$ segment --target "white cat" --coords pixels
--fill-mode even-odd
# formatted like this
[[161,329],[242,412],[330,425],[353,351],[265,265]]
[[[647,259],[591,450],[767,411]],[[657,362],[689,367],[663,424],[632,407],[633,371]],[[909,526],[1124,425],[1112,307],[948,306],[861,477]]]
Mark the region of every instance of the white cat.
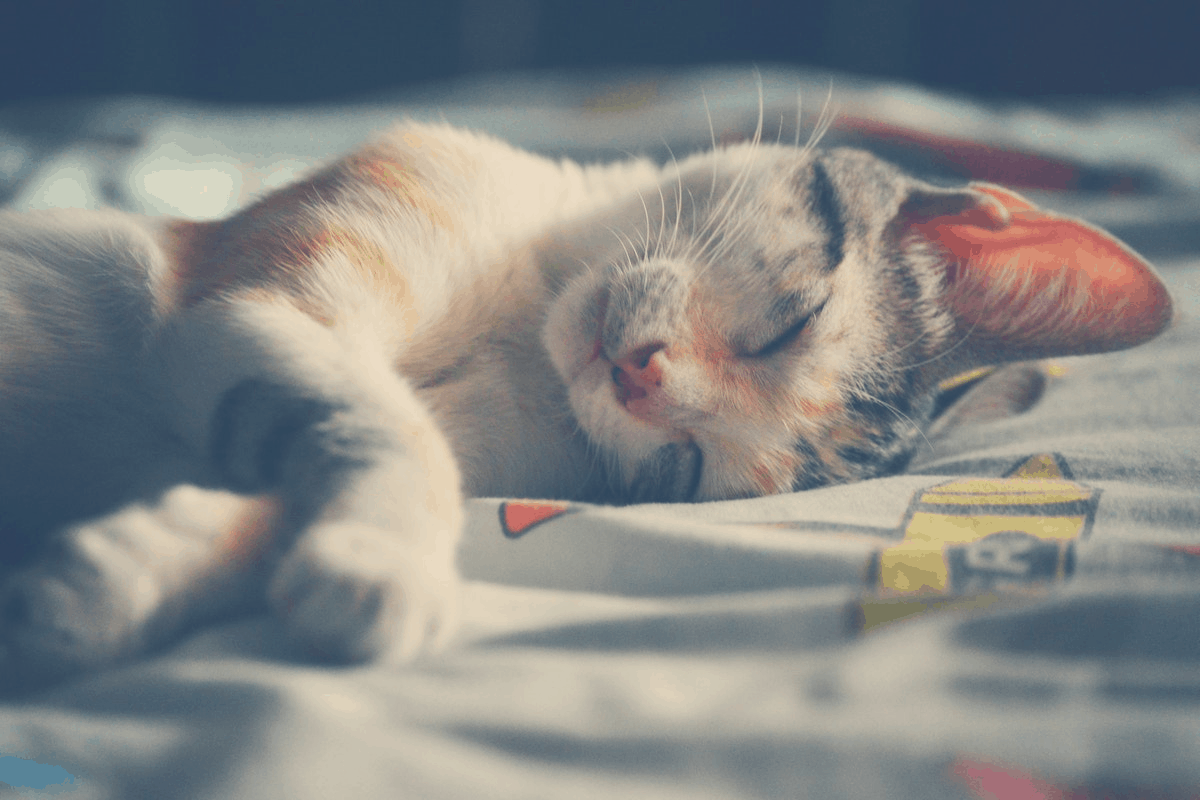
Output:
[[862,152],[744,143],[661,167],[639,160],[591,168],[547,159],[451,127],[408,124],[223,221],[200,223],[81,211],[0,215],[0,538],[0,690],[22,689],[138,656],[205,620],[269,605],[296,643],[327,659],[402,661],[445,641],[453,627],[457,586],[455,555],[464,495],[524,495],[612,502],[709,500],[790,491],[901,470],[931,412],[938,380],[979,364],[1132,346],[1155,336],[1171,319],[1171,301],[1150,266],[1103,231],[1041,211],[997,186],[935,189]]

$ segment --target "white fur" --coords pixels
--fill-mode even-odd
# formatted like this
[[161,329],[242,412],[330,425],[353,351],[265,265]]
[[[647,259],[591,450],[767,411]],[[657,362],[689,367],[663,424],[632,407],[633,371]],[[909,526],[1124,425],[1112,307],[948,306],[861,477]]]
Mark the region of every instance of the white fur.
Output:
[[[942,311],[936,256],[916,242],[881,244],[908,183],[851,209],[841,265],[819,265],[823,229],[787,206],[805,200],[793,183],[816,158],[812,150],[750,144],[695,156],[662,169],[640,159],[603,167],[550,161],[480,135],[441,126],[408,124],[367,146],[363,163],[340,161],[310,179],[322,191],[276,208],[259,228],[218,227],[219,263],[173,248],[170,225],[108,211],[0,216],[0,504],[32,540],[61,537],[0,586],[0,691],[132,658],[206,618],[268,604],[300,647],[335,659],[404,661],[445,642],[453,629],[457,591],[454,557],[465,495],[497,494],[602,499],[625,496],[640,479],[674,493],[691,477],[645,472],[667,445],[695,446],[703,457],[692,500],[788,491],[804,463],[795,446],[800,437],[840,480],[838,445],[854,440],[845,401],[871,394],[871,381],[923,354],[949,350],[954,321]],[[886,247],[908,250],[920,277],[918,308],[897,311],[879,279],[880,266],[905,263]],[[796,340],[767,358],[753,353],[793,324],[788,308],[769,315],[782,287],[820,310]],[[184,277],[190,268],[233,272],[230,282],[192,295]],[[262,251],[265,232],[295,232],[297,244],[331,240],[335,246]],[[646,397],[622,401],[613,374],[644,382]],[[915,339],[896,342],[894,326],[904,313],[919,318]],[[651,345],[659,347],[640,368],[622,360]],[[235,495],[230,490],[270,493],[274,500]],[[239,275],[269,277],[240,285]]]

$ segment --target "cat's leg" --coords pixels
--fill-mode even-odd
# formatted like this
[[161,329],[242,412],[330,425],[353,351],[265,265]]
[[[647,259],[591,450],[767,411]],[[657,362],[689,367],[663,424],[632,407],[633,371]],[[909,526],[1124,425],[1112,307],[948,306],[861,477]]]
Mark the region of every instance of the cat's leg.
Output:
[[935,441],[951,434],[957,429],[1008,418],[1024,413],[1040,399],[1047,385],[1046,373],[1041,364],[1034,362],[1020,362],[1002,366],[976,382],[941,415],[935,420],[926,433],[928,440]]
[[458,584],[455,556],[462,514],[458,472],[447,442],[407,383],[395,372],[387,354],[387,331],[352,327],[370,315],[326,327],[285,302],[209,302],[191,310],[162,335],[154,373],[165,378],[164,391],[176,413],[180,434],[208,453],[219,476],[233,490],[277,495],[282,511],[267,597],[290,635],[313,654],[337,660],[405,660],[445,639],[454,621]]
[[0,691],[14,691],[43,685],[79,673],[117,664],[168,643],[195,624],[262,606],[260,547],[277,512],[273,501],[183,485],[168,490],[153,503],[135,503],[108,515],[72,526],[60,532],[31,562],[6,576],[0,589]]

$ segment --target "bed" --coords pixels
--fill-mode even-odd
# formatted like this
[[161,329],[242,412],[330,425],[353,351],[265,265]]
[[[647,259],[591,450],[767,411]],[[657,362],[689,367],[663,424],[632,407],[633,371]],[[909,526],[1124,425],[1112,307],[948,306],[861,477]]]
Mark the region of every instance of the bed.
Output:
[[762,110],[765,137],[794,138],[799,101],[805,139],[831,94],[840,114],[823,141],[868,147],[935,180],[985,179],[1009,185],[1044,205],[1107,227],[1155,263],[1175,296],[1178,320],[1160,339],[1134,351],[1052,362],[1043,399],[1026,413],[957,429],[920,453],[906,474],[790,495],[697,505],[605,507],[521,498],[473,499],[459,561],[466,576],[463,630],[449,652],[403,669],[321,667],[293,660],[266,618],[248,618],[203,630],[153,658],[0,705],[0,797],[151,798],[648,798],[702,800],[761,798],[1052,798],[1200,798],[1200,142],[1200,95],[1177,94],[1138,101],[995,105],[921,90],[795,70],[745,68],[573,76],[525,75],[457,82],[335,106],[233,107],[134,97],[0,109],[0,201],[17,208],[112,205],[154,213],[215,218],[405,114],[483,129],[532,149],[590,161],[644,152],[660,159],[752,133]]

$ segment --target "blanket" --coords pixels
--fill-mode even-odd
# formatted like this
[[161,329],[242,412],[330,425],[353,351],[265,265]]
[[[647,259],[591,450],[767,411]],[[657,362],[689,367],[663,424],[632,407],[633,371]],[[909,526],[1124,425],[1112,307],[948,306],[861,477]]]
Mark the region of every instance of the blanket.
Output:
[[934,180],[987,179],[1016,187],[1040,204],[1105,226],[1156,263],[1177,300],[1177,323],[1154,343],[1132,351],[1053,362],[1041,402],[1022,415],[959,428],[921,451],[905,475],[752,500],[616,508],[524,498],[472,499],[459,562],[466,577],[462,631],[448,652],[402,669],[324,667],[295,660],[266,617],[209,627],[153,658],[0,705],[0,797],[155,798],[641,798],[703,800],[759,798],[1062,798],[1197,798],[1200,789],[1200,275],[1200,96],[1179,95],[1136,101],[1001,106],[926,91],[798,71],[731,69],[579,76],[521,75],[434,86],[350,104],[288,108],[231,107],[135,96],[0,110],[0,201],[19,208],[114,206],[201,219],[221,216],[404,115],[484,129],[537,151],[592,161],[643,152],[661,160],[763,128],[765,138],[806,139],[825,109],[825,143],[862,145]]

